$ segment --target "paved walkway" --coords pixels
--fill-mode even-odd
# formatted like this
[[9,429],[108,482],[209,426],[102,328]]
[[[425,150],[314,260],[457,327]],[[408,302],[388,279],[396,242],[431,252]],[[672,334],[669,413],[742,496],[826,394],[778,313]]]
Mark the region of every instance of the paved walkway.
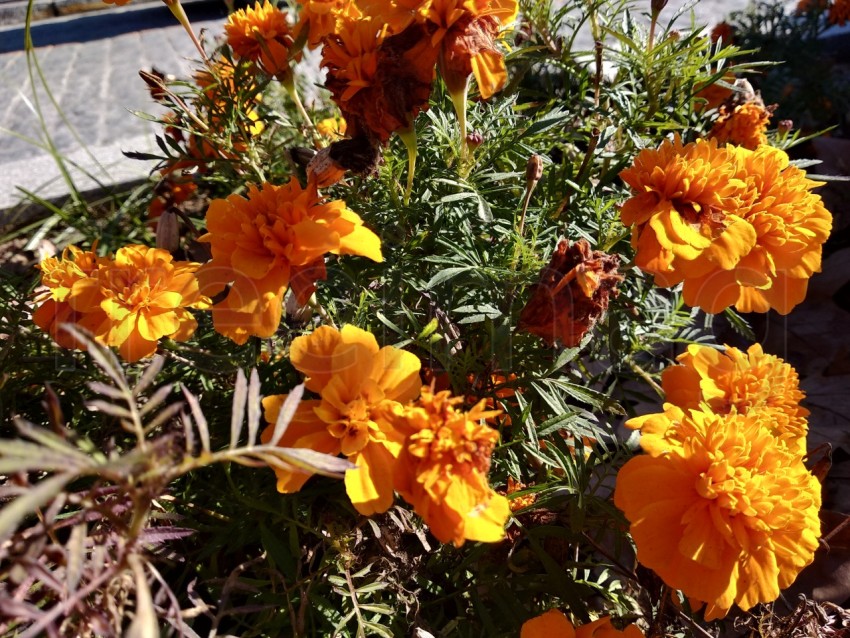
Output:
[[[193,68],[197,54],[186,35],[162,3],[121,7],[38,22],[31,29],[37,60],[66,120],[67,124],[41,89],[37,93],[47,129],[58,151],[108,185],[146,177],[151,164],[123,159],[121,150],[156,151],[153,138],[156,126],[132,115],[128,110],[156,112],[157,107],[149,98],[137,70],[152,67],[186,78]],[[23,51],[24,33],[23,27],[1,27],[0,32],[0,92],[12,99],[0,101],[0,212],[20,201],[19,186],[46,198],[59,197],[67,192],[52,157],[37,144],[43,139],[42,128],[34,108],[33,92],[27,76],[27,58]],[[697,24],[713,24],[731,11],[744,8],[748,0],[671,0],[662,15],[668,19],[681,7],[692,4]],[[185,4],[196,31],[204,31],[210,39],[222,33],[225,16],[224,2],[210,1]],[[80,190],[87,190],[98,185],[78,171]],[[71,127],[88,146],[86,151],[71,131]],[[640,0],[635,6],[649,8],[649,0]],[[689,24],[686,16],[680,21],[684,29]]]
[[[52,19],[36,23],[32,30],[36,58],[46,81],[62,111],[61,116],[42,88],[36,92],[47,129],[57,150],[73,162],[78,162],[104,183],[118,183],[145,177],[151,165],[124,159],[120,150],[154,151],[155,125],[133,115],[129,110],[158,112],[138,74],[139,69],[155,66],[162,71],[185,77],[196,67],[197,52],[185,33],[163,4],[115,7],[102,12]],[[0,101],[0,211],[14,204],[20,197],[17,186],[38,191],[40,196],[55,197],[67,192],[52,158],[43,147],[43,135],[28,74],[27,57],[23,50],[24,32],[22,27],[0,28],[0,91],[12,99]],[[221,33],[225,15],[224,3],[195,3],[186,7],[195,28],[211,38]],[[81,191],[98,185],[81,176]],[[72,132],[71,127],[88,146],[88,153]],[[101,168],[89,155],[97,158]]]

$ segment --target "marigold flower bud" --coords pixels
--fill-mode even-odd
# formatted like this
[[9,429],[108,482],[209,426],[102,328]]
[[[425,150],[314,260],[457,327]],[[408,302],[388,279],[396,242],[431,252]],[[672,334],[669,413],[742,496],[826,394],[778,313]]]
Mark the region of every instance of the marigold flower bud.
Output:
[[668,0],[651,0],[651,10],[653,14],[657,14],[661,12],[666,6]]
[[536,154],[532,154],[528,160],[526,168],[526,180],[530,183],[539,181],[543,173],[543,165],[542,158]]
[[785,119],[778,122],[777,129],[780,134],[787,134],[792,130],[793,126],[793,121],[789,119]]

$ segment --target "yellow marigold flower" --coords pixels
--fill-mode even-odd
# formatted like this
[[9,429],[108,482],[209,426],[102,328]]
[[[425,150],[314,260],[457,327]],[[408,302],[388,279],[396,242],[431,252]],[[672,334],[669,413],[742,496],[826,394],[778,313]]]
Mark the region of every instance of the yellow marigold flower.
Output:
[[[420,361],[414,354],[389,346],[380,349],[372,334],[348,324],[339,330],[324,325],[309,335],[294,339],[290,348],[290,357],[294,367],[306,376],[305,386],[321,398],[302,401],[279,444],[284,447],[307,448],[328,454],[343,454],[358,467],[345,473],[345,486],[352,503],[361,514],[369,515],[386,511],[393,502],[392,469],[402,446],[403,436],[392,424],[392,412],[418,396],[421,383],[419,379]],[[299,491],[311,474],[295,469],[288,471],[275,468],[279,492],[290,493]],[[262,399],[266,418],[272,425],[263,432],[264,440],[268,440],[286,395],[275,395]]]
[[307,46],[311,49],[316,48],[322,44],[327,36],[337,32],[344,23],[356,21],[362,17],[362,13],[353,0],[297,0],[300,7],[299,20],[294,29],[294,37],[297,41],[305,37]]
[[199,264],[191,262],[175,262],[168,251],[139,245],[131,245],[119,249],[113,259],[101,258],[74,248],[69,250],[74,263],[59,264],[55,260],[42,265],[44,283],[51,288],[50,297],[42,299],[55,302],[41,306],[34,315],[37,325],[50,332],[61,346],[67,344],[55,336],[59,322],[71,321],[90,330],[98,341],[117,348],[124,359],[132,362],[155,353],[159,339],[167,337],[180,341],[188,339],[198,325],[187,308],[207,308],[209,300],[200,294],[195,274]]
[[38,267],[42,271],[41,284],[48,289],[36,293],[35,300],[37,306],[33,313],[33,322],[50,336],[59,346],[67,348],[83,348],[80,343],[68,333],[59,327],[64,323],[74,323],[82,326],[91,332],[103,322],[104,316],[97,305],[91,307],[91,312],[85,313],[76,311],[70,302],[73,290],[76,283],[92,276],[99,266],[101,259],[92,251],[84,251],[74,246],[70,246],[63,251],[62,259],[51,257],[43,260]]
[[[683,145],[678,137],[673,141],[665,140],[658,149],[645,149],[638,154],[632,167],[621,172],[620,176],[632,189],[634,195],[621,206],[621,221],[632,228],[632,245],[637,250],[636,263],[643,270],[654,274],[659,285],[668,286],[718,270],[731,270],[756,244],[756,230],[739,213],[747,186],[738,174],[737,156],[733,147],[719,148],[715,141],[699,141]],[[718,312],[717,304],[702,307],[709,312]]]
[[299,304],[304,305],[315,290],[315,282],[326,277],[324,258],[326,253],[360,255],[378,262],[383,261],[380,239],[363,225],[361,218],[341,201],[324,202],[313,183],[303,190],[294,177],[287,185],[279,186],[266,183],[258,187],[250,185],[247,199],[238,195],[212,201],[206,215],[207,233],[198,239],[211,244],[212,260],[199,269],[198,276],[204,293],[214,297],[230,285],[227,296],[212,307],[215,330],[241,345],[250,336],[270,337],[277,329],[280,322],[284,293],[291,286]]
[[334,139],[338,139],[346,135],[347,125],[346,120],[335,117],[331,117],[323,119],[316,123],[316,130],[322,136]]
[[[807,418],[809,411],[798,404],[806,396],[799,388],[798,374],[793,367],[778,357],[764,353],[760,344],[754,344],[745,352],[730,346],[723,352],[711,347],[692,344],[676,359],[681,365],[667,367],[662,374],[662,385],[668,402],[684,410],[698,409],[705,403],[715,414],[746,413],[757,409],[769,417],[770,431],[791,449],[805,454],[805,440],[808,429]],[[629,427],[639,428],[644,416],[626,422]]]
[[661,453],[632,458],[619,472],[613,500],[629,520],[639,562],[655,571],[669,586],[680,590],[690,598],[706,603],[706,620],[724,617],[734,603],[746,611],[757,603],[773,601],[813,559],[820,532],[818,513],[821,503],[820,484],[804,466],[798,453],[779,443],[769,430],[771,417],[757,410],[744,414],[719,415],[695,410],[681,416],[681,435]]
[[766,133],[772,112],[757,102],[748,102],[729,108],[722,105],[719,110],[719,115],[708,135],[709,138],[716,139],[719,144],[731,143],[751,150],[767,143]]
[[701,273],[692,271],[683,288],[684,299],[689,305],[701,307],[709,312],[717,312],[731,305],[743,312],[766,312],[771,308],[782,314],[787,314],[805,298],[809,277],[821,269],[822,246],[830,234],[832,219],[820,197],[810,191],[822,184],[807,178],[804,171],[790,164],[787,153],[768,146],[762,146],[756,150],[738,149],[738,179],[745,181],[746,189],[737,212],[755,232],[755,240],[749,251],[735,263],[726,263],[720,268]]
[[252,8],[240,9],[229,16],[225,29],[228,43],[236,56],[258,63],[270,75],[288,76],[290,72],[289,61],[289,54],[293,41],[286,15],[268,0],[261,5],[258,0]]
[[842,26],[850,19],[850,0],[833,0],[828,12],[828,19],[831,24]]
[[403,498],[409,502],[428,525],[436,538],[445,543],[451,542],[459,548],[466,540],[497,542],[504,538],[504,526],[510,515],[510,506],[506,497],[495,492],[488,483],[491,453],[498,439],[498,433],[481,421],[500,413],[485,410],[485,400],[481,401],[467,413],[454,407],[463,401],[462,397],[451,397],[447,390],[434,394],[430,387],[423,386],[418,403],[396,412],[394,425],[407,436],[395,467],[394,480],[396,489]]
[[618,630],[613,627],[610,617],[606,616],[595,621],[576,628],[561,611],[553,608],[544,613],[525,622],[521,629],[520,638],[645,638],[643,633],[635,624],[630,624],[623,630]]

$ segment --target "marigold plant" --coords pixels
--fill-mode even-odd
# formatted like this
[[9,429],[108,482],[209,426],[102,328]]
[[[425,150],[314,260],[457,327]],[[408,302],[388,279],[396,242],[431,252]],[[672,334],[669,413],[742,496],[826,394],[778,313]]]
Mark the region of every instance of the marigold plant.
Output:
[[820,532],[818,513],[821,503],[820,484],[802,463],[799,453],[779,443],[771,431],[771,416],[757,410],[744,414],[717,415],[707,411],[694,410],[680,415],[678,436],[650,454],[633,458],[618,472],[614,501],[628,518],[639,562],[655,571],[665,582],[696,601],[706,603],[705,620],[723,618],[734,604],[746,611],[759,602],[774,601],[782,589],[790,585],[801,570],[813,560]]
[[225,29],[228,43],[236,56],[258,63],[268,74],[285,78],[290,74],[289,58],[293,40],[290,27],[285,13],[268,0],[261,4],[258,0],[253,7],[238,10],[229,16]]

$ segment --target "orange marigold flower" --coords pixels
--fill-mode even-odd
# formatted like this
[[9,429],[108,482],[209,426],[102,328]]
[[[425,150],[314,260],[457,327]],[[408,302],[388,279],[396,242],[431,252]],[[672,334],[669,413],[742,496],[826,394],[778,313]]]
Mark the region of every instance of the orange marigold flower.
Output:
[[[683,145],[678,137],[673,141],[665,140],[658,149],[645,149],[638,154],[632,167],[621,172],[620,176],[633,190],[634,195],[621,206],[621,221],[632,228],[632,245],[637,251],[636,264],[642,269],[655,275],[657,283],[663,286],[671,286],[691,277],[699,276],[717,269],[730,270],[751,251],[756,241],[756,230],[738,214],[746,185],[738,176],[737,158],[733,147],[718,148],[716,141],[699,141]],[[705,308],[711,313],[718,310]]]
[[769,146],[763,146],[753,151],[738,147],[738,180],[745,182],[745,189],[736,212],[754,232],[754,242],[746,253],[734,263],[719,264],[723,268],[707,269],[701,273],[691,268],[683,288],[684,302],[716,313],[732,304],[741,312],[766,312],[771,308],[782,314],[787,314],[805,298],[809,277],[821,269],[822,246],[830,234],[832,219],[820,197],[810,191],[822,184],[808,179],[804,171],[791,165],[787,153]]
[[707,604],[706,621],[724,617],[734,603],[745,611],[758,603],[772,601],[793,582],[799,572],[812,561],[820,532],[818,513],[821,504],[820,485],[816,478],[806,469],[798,453],[779,443],[770,431],[770,416],[757,410],[744,414],[719,415],[695,410],[681,414],[680,435],[657,453],[633,458],[619,471],[613,500],[629,520],[639,562],[655,571],[669,586],[680,590],[688,597]]
[[44,331],[48,333],[57,344],[65,348],[83,348],[84,346],[68,333],[59,327],[64,323],[75,323],[92,332],[102,323],[105,317],[97,305],[90,306],[90,312],[76,311],[70,302],[76,283],[93,276],[102,261],[93,251],[84,251],[74,246],[70,246],[63,251],[62,258],[51,257],[43,260],[38,267],[42,272],[41,283],[47,290],[36,291],[35,302],[37,306],[33,313],[33,322]]
[[850,19],[850,0],[833,0],[828,12],[828,19],[831,24],[842,26]]
[[[290,349],[290,358],[295,368],[306,376],[305,388],[319,395],[319,399],[303,400],[279,443],[283,447],[307,448],[327,454],[343,454],[358,467],[345,473],[345,486],[352,503],[361,514],[369,515],[386,511],[393,502],[392,469],[402,447],[403,434],[394,427],[392,413],[417,397],[421,386],[419,379],[420,361],[414,354],[389,346],[380,349],[372,334],[348,324],[340,330],[326,326],[320,327],[310,334],[293,340]],[[275,467],[278,491],[285,493],[298,492],[312,474],[296,469],[286,471]],[[264,431],[263,438],[268,441],[286,395],[276,395],[263,398],[266,419],[272,425]]]
[[521,491],[527,487],[525,484],[515,479],[511,476],[508,476],[506,489],[504,491],[506,496],[509,497],[509,505],[512,513],[513,512],[529,507],[535,503],[537,499],[537,494],[528,494],[515,496],[511,496]]
[[316,130],[321,135],[333,139],[338,139],[346,135],[347,125],[346,120],[336,117],[329,117],[331,118],[326,118],[316,123]]
[[645,638],[643,633],[636,625],[631,624],[622,630],[617,630],[611,623],[611,619],[607,616],[576,628],[561,611],[553,608],[544,613],[525,622],[521,629],[520,638]]
[[197,190],[197,184],[194,183],[191,178],[185,178],[179,179],[175,175],[168,173],[159,181],[154,189],[154,197],[151,201],[148,208],[148,217],[151,219],[156,219],[165,211],[172,207],[176,207],[192,198],[195,194]]
[[210,300],[200,294],[195,274],[199,264],[191,262],[175,262],[168,251],[139,245],[131,245],[119,249],[113,259],[95,257],[93,253],[70,249],[72,263],[59,263],[55,260],[42,264],[43,281],[52,291],[37,301],[44,302],[34,315],[34,321],[53,336],[61,346],[67,344],[55,337],[59,322],[71,321],[90,330],[98,341],[106,345],[117,347],[122,357],[132,362],[155,353],[159,339],[167,337],[180,341],[188,339],[198,325],[187,308],[207,308]]
[[751,150],[767,143],[766,131],[773,111],[757,102],[748,102],[732,107],[720,106],[719,115],[707,137],[717,139],[719,144],[731,143]]
[[466,540],[497,542],[504,538],[504,526],[510,515],[510,506],[506,497],[496,493],[490,486],[487,479],[492,451],[498,439],[498,432],[480,422],[497,413],[485,410],[483,400],[466,413],[454,407],[464,401],[462,397],[452,397],[448,391],[433,393],[430,387],[423,386],[419,400],[412,406],[396,410],[395,427],[406,435],[394,472],[395,488],[429,526],[435,537],[445,543],[451,542],[459,548]]
[[294,29],[294,37],[296,41],[305,38],[308,48],[315,49],[323,43],[326,37],[338,31],[344,23],[359,20],[363,14],[353,0],[297,0],[300,7],[299,20]]
[[521,312],[517,328],[538,336],[551,345],[560,343],[568,347],[577,346],[586,333],[592,328],[607,309],[610,296],[617,294],[616,286],[623,278],[617,272],[619,258],[600,251],[592,251],[587,241],[582,239],[570,245],[568,240],[562,238],[552,256],[549,265],[541,271],[538,282],[532,287],[530,299]]
[[[808,429],[807,418],[809,411],[798,404],[806,396],[799,388],[798,374],[793,367],[776,356],[764,353],[760,344],[754,344],[745,352],[730,346],[723,352],[711,347],[692,344],[676,360],[681,364],[667,367],[662,374],[662,385],[668,402],[684,410],[698,409],[705,403],[715,414],[746,413],[756,409],[769,415],[770,431],[790,448],[805,454],[805,440]],[[628,427],[639,428],[644,416],[627,422]]]
[[315,290],[315,282],[326,277],[324,255],[328,253],[360,255],[378,262],[382,261],[380,238],[362,225],[362,219],[341,201],[324,202],[313,183],[303,190],[294,177],[287,185],[279,186],[266,183],[258,187],[250,185],[247,199],[238,195],[212,201],[206,215],[207,233],[198,239],[211,244],[212,260],[200,269],[198,276],[205,294],[214,296],[229,286],[227,296],[212,307],[215,329],[240,345],[251,335],[270,337],[279,326],[284,294],[291,286],[299,304],[304,305]]
[[733,42],[734,28],[730,24],[724,21],[721,21],[715,25],[711,32],[710,36],[711,42],[718,42],[720,39],[724,45],[729,45]]
[[289,56],[293,41],[286,15],[268,0],[261,5],[258,0],[252,8],[241,9],[230,15],[225,26],[227,41],[236,57],[247,59],[259,64],[270,75],[285,77],[290,76]]

